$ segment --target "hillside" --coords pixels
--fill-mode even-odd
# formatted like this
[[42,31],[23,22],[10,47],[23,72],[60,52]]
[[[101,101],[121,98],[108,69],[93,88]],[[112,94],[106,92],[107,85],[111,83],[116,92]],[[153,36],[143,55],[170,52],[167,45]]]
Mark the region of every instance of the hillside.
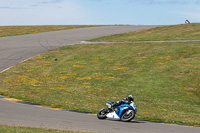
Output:
[[[184,42],[180,43],[133,43],[93,44],[88,45],[84,44],[63,47],[40,55],[16,66],[5,72],[0,74],[0,95],[10,96],[27,101],[72,110],[91,112],[96,112],[105,106],[105,102],[119,100],[130,94],[133,94],[138,105],[138,111],[137,118],[149,120],[200,126],[200,82],[200,42]],[[142,41],[151,40],[197,39],[198,32],[196,29],[200,24],[192,24],[190,25],[180,25],[161,27],[148,30],[144,30],[126,34],[113,36],[94,40],[92,41],[122,41],[126,42],[135,41],[136,36],[138,36],[138,40]],[[181,34],[187,31],[185,37]],[[178,29],[179,32],[174,31],[171,29]]]

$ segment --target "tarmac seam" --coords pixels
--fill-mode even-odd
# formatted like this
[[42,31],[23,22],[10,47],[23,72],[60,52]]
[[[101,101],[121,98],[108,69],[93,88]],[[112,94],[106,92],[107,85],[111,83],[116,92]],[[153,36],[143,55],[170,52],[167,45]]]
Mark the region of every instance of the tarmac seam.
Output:
[[200,40],[170,40],[166,41],[139,41],[125,42],[95,42],[81,41],[80,44],[105,44],[120,43],[163,43],[167,42],[165,43],[176,42],[200,42]]

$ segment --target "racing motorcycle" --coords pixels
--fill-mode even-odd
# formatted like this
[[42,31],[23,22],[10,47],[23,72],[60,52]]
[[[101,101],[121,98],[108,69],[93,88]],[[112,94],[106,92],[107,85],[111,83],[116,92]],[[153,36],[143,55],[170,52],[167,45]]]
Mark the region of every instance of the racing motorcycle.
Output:
[[112,104],[115,102],[109,102],[107,103],[106,104],[107,108],[102,109],[98,112],[97,117],[100,119],[105,119],[107,118],[115,120],[120,120],[125,122],[132,121],[130,120],[134,119],[135,115],[137,112],[137,107],[135,103],[133,102],[130,103],[132,104],[120,104],[122,105],[112,107]]

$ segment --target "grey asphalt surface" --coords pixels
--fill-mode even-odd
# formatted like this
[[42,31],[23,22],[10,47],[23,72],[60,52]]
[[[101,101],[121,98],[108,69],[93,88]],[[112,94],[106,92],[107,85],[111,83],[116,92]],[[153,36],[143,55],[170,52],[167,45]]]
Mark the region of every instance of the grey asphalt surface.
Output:
[[[200,133],[200,128],[189,127],[185,126],[171,125],[160,123],[151,122],[142,120],[134,120],[131,122],[125,122],[106,120],[98,120],[96,115],[84,113],[81,113],[63,110],[55,110],[46,108],[38,107],[37,105],[33,105],[15,102],[9,101],[0,96],[0,125],[13,125],[18,126],[39,127],[61,129],[77,130],[86,131],[98,132],[119,133],[123,132],[142,133],[189,133]],[[115,26],[111,27],[101,27],[85,28],[69,30],[34,34],[0,38],[0,71],[3,71],[8,68],[29,58],[52,49],[67,45],[78,43],[81,41],[87,40],[98,37],[128,32],[142,29],[156,27],[154,26]]]

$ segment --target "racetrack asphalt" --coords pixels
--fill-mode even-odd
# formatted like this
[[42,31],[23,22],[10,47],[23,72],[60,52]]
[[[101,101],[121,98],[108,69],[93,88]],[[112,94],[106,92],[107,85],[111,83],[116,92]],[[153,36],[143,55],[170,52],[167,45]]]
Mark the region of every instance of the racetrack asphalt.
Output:
[[[122,133],[120,132],[145,133],[189,133],[187,132],[196,133],[200,133],[200,128],[190,127],[187,126],[171,125],[160,123],[134,119],[133,121],[129,122],[125,122],[106,120],[98,120],[95,114],[75,112],[57,109],[53,109],[41,107],[36,104],[28,104],[21,102],[13,100],[7,100],[7,97],[0,96],[0,125],[10,125],[21,126],[36,127],[51,128],[69,130],[75,130],[95,132]],[[0,38],[0,71],[2,72],[8,68],[17,64],[23,61],[46,51],[57,48],[62,46],[75,44],[85,40],[87,40],[103,36],[109,36],[107,35],[117,34],[139,30],[143,29],[157,27],[155,26],[106,26],[104,27],[100,27],[84,28],[68,30],[49,32],[26,35],[15,36],[11,37],[4,37]]]

